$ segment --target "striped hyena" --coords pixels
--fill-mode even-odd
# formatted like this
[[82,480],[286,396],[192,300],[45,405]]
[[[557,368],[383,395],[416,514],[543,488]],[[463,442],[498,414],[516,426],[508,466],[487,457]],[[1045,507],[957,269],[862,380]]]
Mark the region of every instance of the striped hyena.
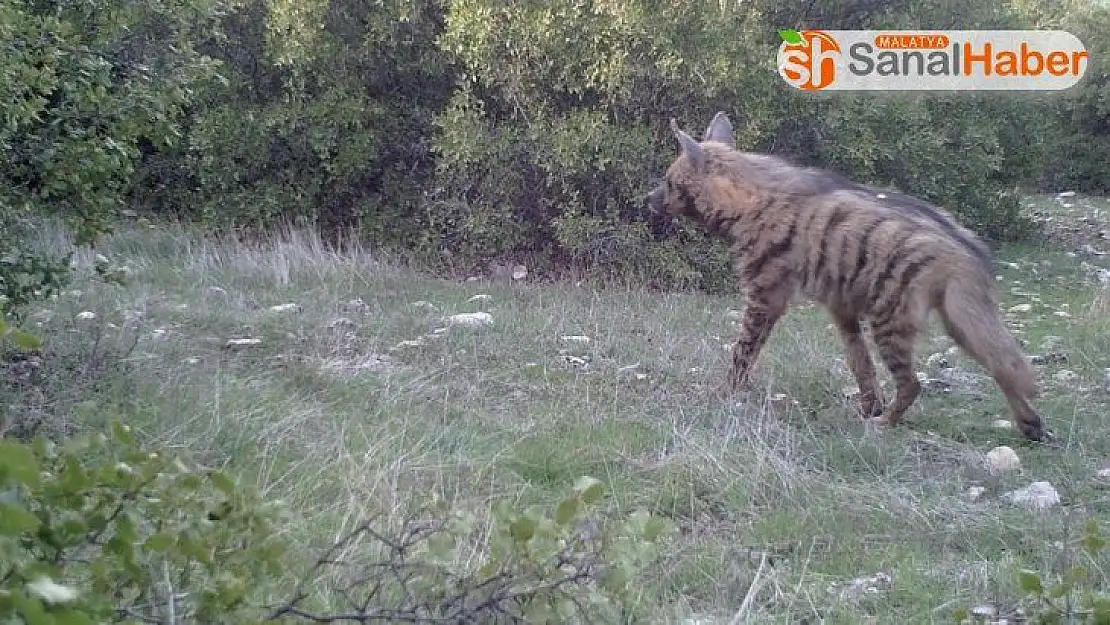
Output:
[[[733,388],[742,387],[770,332],[797,294],[818,302],[831,314],[846,351],[849,367],[858,384],[862,414],[881,424],[897,424],[922,390],[914,369],[914,344],[932,309],[938,312],[948,335],[990,373],[1010,404],[1016,425],[1028,439],[1045,440],[1045,427],[1029,401],[1038,395],[1035,372],[1000,318],[990,250],[973,233],[959,225],[947,212],[919,199],[862,185],[827,171],[796,166],[779,158],[737,151],[729,119],[722,111],[713,118],[700,144],[670,121],[682,153],[668,168],[664,181],[647,196],[651,209],[694,219],[729,242],[734,268],[745,289],[747,303],[738,340],[734,346],[730,382]],[[860,327],[864,322],[870,325],[873,342],[896,384],[895,399],[884,408],[875,370]]]

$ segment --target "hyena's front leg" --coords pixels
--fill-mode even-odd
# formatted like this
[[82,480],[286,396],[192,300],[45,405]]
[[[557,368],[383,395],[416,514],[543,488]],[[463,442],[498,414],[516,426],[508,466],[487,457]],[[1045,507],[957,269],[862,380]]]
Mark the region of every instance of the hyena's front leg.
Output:
[[746,308],[742,319],[740,335],[733,349],[732,362],[729,378],[730,387],[734,390],[739,390],[748,385],[750,372],[774,326],[786,311],[790,293],[781,288],[770,289],[751,289],[748,294]]
[[860,412],[865,419],[879,416],[883,408],[883,401],[877,380],[875,367],[862,333],[859,319],[855,317],[833,316],[845,348],[849,368],[855,379],[860,392],[859,401]]

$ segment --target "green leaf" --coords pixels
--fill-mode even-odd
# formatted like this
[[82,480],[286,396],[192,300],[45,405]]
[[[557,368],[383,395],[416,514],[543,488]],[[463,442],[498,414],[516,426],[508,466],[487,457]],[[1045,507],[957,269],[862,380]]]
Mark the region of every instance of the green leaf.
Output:
[[555,521],[560,525],[565,525],[571,522],[578,511],[580,500],[576,497],[570,497],[562,501],[557,505],[555,513]]
[[12,340],[15,345],[25,350],[36,350],[41,348],[42,344],[41,340],[37,337],[21,330],[13,330],[10,334]]
[[164,552],[169,550],[174,544],[175,540],[174,536],[166,533],[158,533],[149,537],[144,544],[144,549],[154,552]]
[[6,477],[13,478],[17,483],[32,487],[37,487],[41,480],[38,462],[29,446],[18,443],[5,441],[0,443],[0,478]]
[[1088,554],[1093,556],[1098,554],[1106,545],[1106,541],[1101,535],[1100,525],[1096,519],[1091,518],[1086,521],[1084,529],[1084,535],[1082,541],[1082,547]]
[[517,542],[526,542],[534,536],[536,522],[526,517],[521,517],[510,525],[510,533]]
[[1092,616],[1092,625],[1110,625],[1110,597],[1101,597],[1093,601],[1091,616]]
[[0,535],[13,536],[36,530],[40,524],[40,519],[30,512],[21,507],[7,504],[0,504]]
[[230,496],[234,494],[236,487],[234,481],[221,471],[213,471],[209,474],[214,486],[226,495]]
[[584,503],[591,504],[599,500],[602,496],[604,492],[604,485],[598,480],[588,476],[582,476],[575,481],[574,488]]
[[112,427],[113,433],[116,439],[128,446],[134,445],[136,441],[131,431],[130,427],[118,421],[112,421]]
[[665,530],[667,525],[665,521],[657,517],[653,517],[644,524],[643,536],[646,540],[653,542],[658,539],[661,534]]
[[1043,584],[1039,576],[1036,572],[1026,569],[1022,569],[1018,574],[1019,588],[1028,594],[1034,594],[1039,595],[1044,592]]
[[805,41],[797,30],[793,29],[781,29],[777,31],[779,35],[787,44],[798,44],[805,45]]

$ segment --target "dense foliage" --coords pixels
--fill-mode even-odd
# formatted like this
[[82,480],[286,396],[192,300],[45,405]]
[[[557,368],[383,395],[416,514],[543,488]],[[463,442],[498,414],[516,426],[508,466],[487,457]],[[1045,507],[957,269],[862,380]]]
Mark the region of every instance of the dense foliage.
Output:
[[[79,243],[94,240],[122,210],[187,218],[215,228],[263,228],[288,220],[317,224],[331,233],[353,227],[372,242],[465,266],[495,257],[524,257],[553,267],[574,264],[637,272],[665,283],[711,286],[728,275],[721,251],[694,229],[646,214],[642,198],[676,150],[666,124],[672,116],[691,129],[701,128],[716,109],[731,112],[743,147],[837,169],[867,182],[895,186],[951,209],[981,234],[996,239],[1026,237],[1031,227],[1018,216],[1017,190],[1110,191],[1110,83],[1105,52],[1110,46],[1110,10],[1094,0],[934,2],[928,1],[808,3],[626,2],[567,0],[504,3],[490,0],[210,0],[71,3],[0,0],[0,91],[3,113],[0,199],[6,245],[5,294],[18,305],[61,280],[65,259],[28,258],[16,246],[21,217],[49,210],[78,225]],[[795,91],[778,78],[773,63],[781,27],[883,28],[925,23],[941,28],[1065,28],[1078,35],[1091,51],[1092,64],[1083,82],[1065,94],[847,94],[820,96]]]

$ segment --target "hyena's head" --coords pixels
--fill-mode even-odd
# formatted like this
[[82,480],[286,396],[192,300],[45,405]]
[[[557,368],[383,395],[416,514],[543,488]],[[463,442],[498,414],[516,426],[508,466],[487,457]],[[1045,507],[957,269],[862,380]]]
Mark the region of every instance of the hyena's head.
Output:
[[700,194],[703,183],[709,172],[707,155],[702,144],[710,141],[720,143],[730,148],[735,148],[732,125],[724,111],[716,113],[706,131],[701,144],[679,128],[675,119],[671,119],[671,129],[680,145],[681,153],[667,170],[663,182],[648,194],[648,207],[655,212],[664,212],[673,216],[697,217],[699,213],[695,199]]

